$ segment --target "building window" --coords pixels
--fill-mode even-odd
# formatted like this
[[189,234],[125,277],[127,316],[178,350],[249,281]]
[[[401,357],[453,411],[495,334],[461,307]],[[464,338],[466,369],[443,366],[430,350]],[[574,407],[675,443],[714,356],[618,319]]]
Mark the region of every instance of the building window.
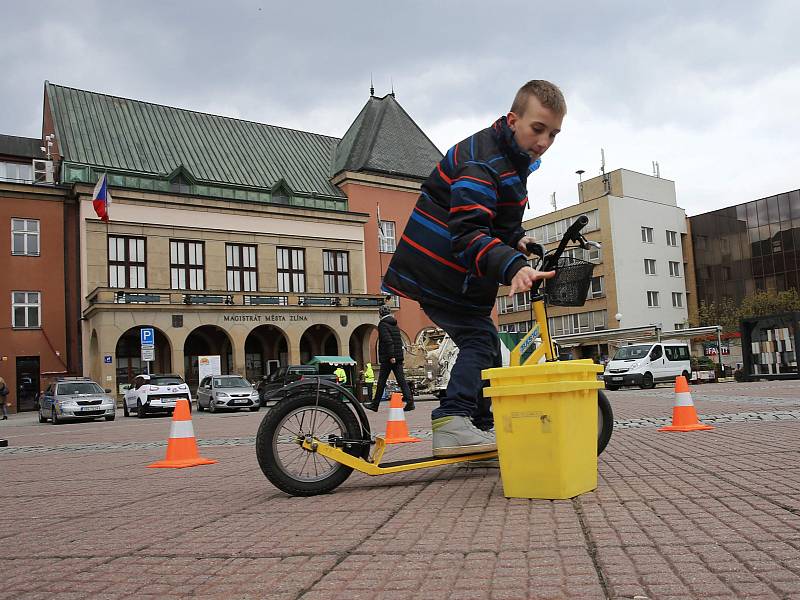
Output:
[[204,243],[196,241],[170,240],[170,263],[171,285],[172,289],[178,289],[201,290],[205,289],[204,276]]
[[305,292],[305,272],[304,249],[295,248],[277,247],[277,262],[278,290],[281,292]]
[[380,248],[380,252],[387,253],[393,253],[396,248],[396,231],[395,222],[391,221],[380,221],[379,224],[382,233],[379,236]]
[[669,261],[669,266],[670,276],[677,277],[681,276],[680,275],[680,269],[679,262],[673,261]]
[[497,304],[498,302],[498,314],[506,314],[513,311],[513,300],[504,294],[504,295],[498,297]]
[[677,246],[677,233],[674,231],[667,230],[666,233],[666,241],[668,246],[673,246],[673,247]]
[[647,243],[653,243],[653,228],[641,226],[641,232],[642,242]]
[[227,291],[246,291],[250,292],[258,290],[257,279],[257,257],[255,245],[235,244],[226,244],[226,269]]
[[33,169],[31,163],[23,163],[1,162],[0,160],[0,180],[4,181],[20,183],[33,183]]
[[17,255],[38,256],[40,252],[39,236],[40,230],[40,224],[38,220],[32,219],[11,218],[12,240],[12,254]]
[[658,300],[659,293],[656,291],[647,291],[647,301],[649,307],[659,307],[659,298]]
[[514,293],[514,310],[523,310],[530,309],[530,294],[527,292]]
[[655,259],[644,259],[644,271],[646,275],[656,275],[656,263]]
[[12,291],[12,328],[39,328],[41,324],[41,311],[40,292]]
[[604,287],[603,276],[596,276],[591,278],[591,283],[588,290],[587,299],[594,299],[602,297],[604,294]]
[[145,239],[125,236],[108,236],[109,287],[124,288],[146,288],[146,246]]
[[674,326],[674,330],[681,330],[685,328],[685,323],[675,323]]
[[679,292],[672,292],[672,303],[673,307],[680,308],[682,308],[683,304],[682,298],[683,294]]
[[324,285],[325,293],[345,294],[350,292],[349,277],[349,259],[348,252],[344,251],[323,250],[323,265]]

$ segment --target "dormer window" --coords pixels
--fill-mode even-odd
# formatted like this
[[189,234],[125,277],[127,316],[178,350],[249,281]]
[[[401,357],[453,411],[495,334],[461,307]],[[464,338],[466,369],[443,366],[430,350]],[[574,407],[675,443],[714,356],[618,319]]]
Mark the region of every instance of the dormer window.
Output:
[[178,173],[170,182],[170,191],[174,193],[183,193],[187,194],[191,191],[190,189],[191,185],[187,178],[181,173]]

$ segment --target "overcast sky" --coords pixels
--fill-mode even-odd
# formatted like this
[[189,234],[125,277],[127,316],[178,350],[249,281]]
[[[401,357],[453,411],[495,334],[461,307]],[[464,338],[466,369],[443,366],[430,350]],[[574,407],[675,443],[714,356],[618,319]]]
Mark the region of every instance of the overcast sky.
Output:
[[691,215],[800,187],[800,7],[795,0],[650,2],[638,0],[532,2],[480,1],[259,1],[68,1],[8,4],[0,30],[0,133],[36,137],[41,134],[43,80],[84,89],[341,137],[367,100],[371,72],[377,96],[389,92],[392,81],[398,101],[442,151],[507,112],[516,89],[528,79],[548,79],[562,86],[569,108],[561,134],[530,181],[531,216],[549,211],[552,191],[560,208],[577,202],[577,169],[585,169],[584,179],[599,174],[601,147],[605,149],[606,170],[624,168],[650,174],[653,161],[659,161],[661,176],[676,182],[678,202]]

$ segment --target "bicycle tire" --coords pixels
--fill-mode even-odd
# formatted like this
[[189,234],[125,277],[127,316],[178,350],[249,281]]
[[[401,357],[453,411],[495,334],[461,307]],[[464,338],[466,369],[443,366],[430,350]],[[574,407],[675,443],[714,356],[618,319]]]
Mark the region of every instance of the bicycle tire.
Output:
[[[348,478],[353,469],[339,463],[332,467],[329,474],[316,480],[303,479],[295,476],[286,469],[275,450],[284,421],[300,411],[317,411],[321,414],[334,415],[338,418],[342,436],[351,440],[362,439],[362,429],[353,411],[340,400],[310,392],[285,399],[268,411],[261,423],[256,436],[256,452],[259,465],[266,478],[279,489],[293,496],[312,496],[331,492]],[[369,445],[346,450],[349,454],[366,458],[369,452]],[[309,455],[314,454],[307,450]]]
[[604,451],[611,438],[613,431],[613,413],[611,405],[605,394],[602,390],[598,390],[598,419],[599,423],[598,434],[598,448],[597,452],[598,456]]

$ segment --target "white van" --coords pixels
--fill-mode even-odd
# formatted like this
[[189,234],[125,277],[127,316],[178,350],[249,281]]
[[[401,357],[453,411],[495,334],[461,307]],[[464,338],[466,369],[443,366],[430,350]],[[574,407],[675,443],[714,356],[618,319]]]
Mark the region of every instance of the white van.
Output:
[[691,372],[690,353],[688,345],[684,343],[647,343],[625,346],[620,348],[606,366],[603,376],[606,388],[613,391],[623,386],[635,385],[645,389],[653,388],[657,382],[673,382],[677,376],[683,375],[689,381]]

